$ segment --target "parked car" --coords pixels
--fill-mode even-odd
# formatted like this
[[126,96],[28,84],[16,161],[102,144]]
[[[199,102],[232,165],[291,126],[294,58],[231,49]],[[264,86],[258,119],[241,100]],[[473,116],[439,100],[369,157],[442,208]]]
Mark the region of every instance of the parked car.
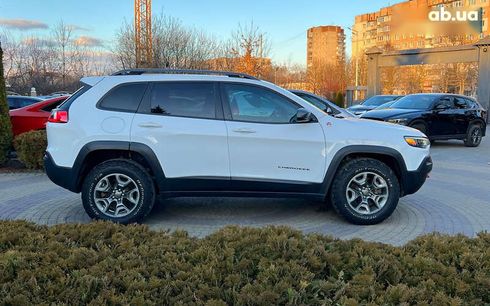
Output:
[[71,92],[65,91],[56,91],[58,92],[54,92],[49,95],[53,97],[62,96],[68,96],[72,94]]
[[432,167],[428,139],[418,130],[375,121],[331,116],[290,92],[273,84],[244,74],[210,71],[155,70],[135,69],[118,72],[111,76],[82,78],[83,87],[52,112],[47,125],[48,145],[45,160],[46,173],[53,182],[74,192],[81,192],[84,209],[90,217],[124,223],[137,222],[150,213],[156,197],[205,196],[301,197],[330,201],[338,212],[351,222],[358,224],[375,224],[389,217],[395,209],[400,197],[416,192],[423,184]]
[[386,121],[392,123],[409,126],[419,130],[428,136],[432,140],[439,140],[456,139],[463,140],[466,146],[474,147],[479,145],[486,130],[486,120],[487,112],[475,99],[461,95],[438,93],[440,94],[415,94],[406,96],[398,100],[388,109],[370,111],[362,116],[362,118]]
[[345,109],[338,106],[334,103],[322,97],[306,91],[298,90],[289,90],[294,94],[315,106],[328,113],[334,115],[340,115],[344,117],[355,117],[355,115]]
[[9,95],[15,96],[19,96],[21,95],[15,92],[11,91],[9,91],[7,89],[6,94]]
[[31,105],[38,102],[43,101],[43,99],[37,97],[23,96],[12,95],[8,95],[7,97],[7,101],[9,106],[9,110],[17,109],[20,108]]
[[58,107],[61,103],[67,99],[65,95],[64,97],[60,97],[38,102],[28,106],[12,110],[9,112],[14,136],[33,130],[45,129],[47,122],[52,110]]
[[372,110],[379,106],[388,102],[396,100],[402,97],[403,96],[397,95],[377,95],[369,98],[365,100],[361,103],[350,107],[346,109],[353,113],[357,116],[359,116],[363,114],[368,111]]

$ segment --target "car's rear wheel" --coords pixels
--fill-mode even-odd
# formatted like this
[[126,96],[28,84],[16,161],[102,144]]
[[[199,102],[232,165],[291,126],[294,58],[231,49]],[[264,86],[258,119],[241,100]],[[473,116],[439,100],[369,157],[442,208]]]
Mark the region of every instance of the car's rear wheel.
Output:
[[476,147],[480,145],[482,139],[483,133],[483,132],[482,128],[480,124],[474,124],[472,125],[471,125],[467,132],[466,138],[465,138],[464,142],[465,146],[470,147]]
[[150,176],[145,169],[133,161],[119,160],[111,160],[102,163],[91,170],[84,181],[82,188],[82,201],[85,210],[90,217],[96,219],[108,220],[119,223],[126,224],[140,221],[150,212],[155,202],[155,188]]
[[331,196],[331,201],[335,210],[347,220],[355,224],[367,225],[380,223],[393,213],[398,203],[400,194],[400,189],[398,179],[393,170],[384,163],[378,160],[369,158],[358,158],[350,161],[341,166],[332,185]]

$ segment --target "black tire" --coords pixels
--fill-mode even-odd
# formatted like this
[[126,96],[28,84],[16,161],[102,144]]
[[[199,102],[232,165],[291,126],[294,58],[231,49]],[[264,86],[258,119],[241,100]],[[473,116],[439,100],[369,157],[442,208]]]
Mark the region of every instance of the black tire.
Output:
[[472,124],[468,129],[466,137],[464,141],[465,146],[470,147],[476,147],[480,145],[482,139],[482,135],[483,133],[482,128],[480,124]]
[[[358,158],[349,161],[342,165],[336,174],[331,190],[331,203],[335,210],[349,222],[360,225],[370,225],[380,223],[391,215],[395,209],[398,203],[400,195],[400,188],[398,179],[392,169],[384,163],[378,160],[369,158]],[[349,182],[358,175],[365,172],[375,173],[384,179],[386,183],[388,192],[386,202],[379,211],[369,214],[361,214],[350,206],[346,195]]]
[[425,124],[426,123],[420,122],[415,122],[411,124],[410,123],[410,128],[411,127],[418,130],[426,135],[427,135],[427,128]]
[[[107,220],[123,224],[127,224],[141,221],[144,218],[149,214],[153,207],[155,202],[155,186],[148,172],[136,162],[129,160],[118,159],[116,160],[110,160],[102,163],[93,168],[86,177],[82,186],[82,200],[85,211],[93,219]],[[121,217],[110,216],[101,211],[96,205],[94,191],[98,183],[105,177],[112,174],[122,174],[133,180],[133,187],[138,190],[138,202],[129,214]]]

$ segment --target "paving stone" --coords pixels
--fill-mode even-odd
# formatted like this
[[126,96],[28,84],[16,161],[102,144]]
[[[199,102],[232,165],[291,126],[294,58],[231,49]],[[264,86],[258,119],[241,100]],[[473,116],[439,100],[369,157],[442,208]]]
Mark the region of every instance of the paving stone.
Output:
[[[203,237],[227,225],[236,225],[258,227],[273,225],[287,225],[307,233],[320,233],[344,239],[357,238],[399,245],[403,244],[423,234],[434,232],[454,235],[460,233],[474,237],[479,231],[490,231],[490,138],[490,129],[479,148],[467,148],[459,141],[436,142],[432,148],[434,167],[431,177],[418,193],[402,198],[397,209],[392,216],[380,224],[371,226],[357,226],[348,223],[334,213],[333,209],[325,210],[320,208],[321,203],[298,199],[213,198],[181,198],[165,200],[157,204],[152,213],[144,222],[154,229],[161,230],[187,230],[192,236]],[[20,219],[48,225],[64,223],[87,223],[91,221],[84,211],[79,194],[74,194],[55,185],[42,173],[12,173],[0,174],[0,218],[5,220]]]

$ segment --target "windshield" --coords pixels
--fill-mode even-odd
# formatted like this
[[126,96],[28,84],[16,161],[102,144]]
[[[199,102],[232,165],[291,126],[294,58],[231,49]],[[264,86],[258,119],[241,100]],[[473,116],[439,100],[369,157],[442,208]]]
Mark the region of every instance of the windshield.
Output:
[[387,102],[389,102],[394,100],[398,97],[396,96],[374,96],[370,98],[369,98],[362,103],[362,105],[367,106],[379,106]]
[[391,107],[392,108],[407,109],[429,109],[432,105],[432,104],[437,97],[438,96],[430,95],[410,95],[402,98],[395,102]]

